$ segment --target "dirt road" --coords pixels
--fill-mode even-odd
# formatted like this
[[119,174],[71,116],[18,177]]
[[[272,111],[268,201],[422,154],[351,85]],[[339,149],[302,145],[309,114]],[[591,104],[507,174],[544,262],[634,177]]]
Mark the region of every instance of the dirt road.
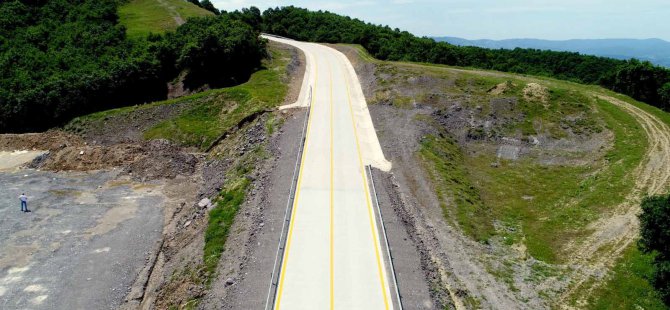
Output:
[[[577,269],[574,276],[574,285],[561,298],[566,298],[582,290],[584,285],[594,276],[607,272],[614,264],[621,254],[638,236],[639,223],[637,215],[640,211],[639,204],[644,196],[649,195],[666,194],[670,185],[670,127],[653,115],[629,103],[610,96],[595,94],[598,98],[609,102],[626,111],[636,119],[647,135],[649,145],[643,160],[630,177],[635,183],[633,191],[628,195],[623,203],[613,208],[612,212],[588,226],[594,232],[582,242],[573,245],[565,251],[573,254],[569,263],[577,266],[583,265],[586,267]],[[581,299],[588,297],[588,293],[580,292]],[[587,292],[596,287],[591,285]]]

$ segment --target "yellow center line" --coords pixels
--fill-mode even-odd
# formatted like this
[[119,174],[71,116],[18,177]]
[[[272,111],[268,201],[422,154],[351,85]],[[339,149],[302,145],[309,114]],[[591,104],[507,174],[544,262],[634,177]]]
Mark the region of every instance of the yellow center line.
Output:
[[312,114],[314,107],[316,95],[318,76],[318,62],[314,59],[313,59],[315,66],[315,76],[314,85],[312,88],[312,94],[310,106],[310,114],[308,117],[308,121],[300,166],[298,179],[296,187],[296,191],[290,220],[289,229],[284,257],[280,273],[280,279],[278,288],[277,299],[275,305],[275,309],[280,309],[281,299],[283,291],[286,271],[291,245],[299,198],[300,197],[301,185],[303,174],[303,169],[305,160],[307,153],[310,131],[312,118]]
[[333,131],[333,90],[332,67],[329,61],[330,92],[330,310],[334,309],[334,151],[333,144],[334,146]]
[[377,269],[384,301],[385,309],[389,310],[389,305],[381,260],[379,245],[378,235],[375,230],[373,210],[371,204],[371,200],[368,188],[368,183],[362,158],[359,140],[357,132],[357,128],[352,106],[349,82],[346,77],[346,73],[343,71],[342,73],[344,77],[346,87],[349,109],[353,127],[361,175],[362,177],[364,190],[366,198],[366,202],[368,210],[369,221],[371,234],[374,242],[374,246],[377,265]]

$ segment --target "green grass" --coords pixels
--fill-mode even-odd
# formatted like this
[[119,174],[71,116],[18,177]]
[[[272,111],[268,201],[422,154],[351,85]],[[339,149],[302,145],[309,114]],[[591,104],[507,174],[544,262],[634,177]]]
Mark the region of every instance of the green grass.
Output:
[[136,112],[155,108],[162,105],[167,105],[186,104],[186,105],[198,103],[202,101],[211,100],[210,98],[216,91],[206,91],[178,98],[144,104],[140,105],[128,106],[105,110],[78,117],[69,122],[65,127],[67,129],[74,129],[80,126],[98,122],[112,116],[120,116],[129,115]]
[[[202,150],[207,148],[223,134],[234,128],[238,123],[249,115],[276,107],[283,101],[287,91],[287,86],[283,81],[286,67],[290,58],[287,52],[283,50],[271,49],[272,58],[264,63],[265,68],[253,74],[248,82],[237,86],[200,93],[196,95],[200,100],[193,107],[175,118],[164,121],[146,131],[144,135],[146,139],[164,138],[185,146],[193,146]],[[191,100],[190,96],[178,100]]]
[[[446,218],[454,219],[465,232],[477,240],[484,242],[494,233],[493,220],[490,216],[491,212],[481,201],[479,191],[470,181],[470,177],[464,165],[464,157],[455,141],[447,137],[438,137],[430,135],[422,139],[419,154],[420,159],[424,163],[429,176],[435,185],[437,195]],[[448,199],[452,199],[456,209],[450,209],[447,203]]]
[[209,16],[213,16],[214,14],[193,4],[183,0],[161,0],[167,5],[164,5],[157,0],[131,0],[119,7],[119,11],[120,23],[126,27],[128,38],[137,38],[146,36],[151,33],[161,34],[167,31],[176,29],[178,25],[173,15],[179,15],[185,22],[189,17]]
[[162,105],[183,105],[185,110],[175,117],[165,120],[146,130],[143,134],[145,139],[166,139],[182,146],[194,147],[200,150],[207,150],[218,138],[232,130],[244,119],[256,113],[273,109],[283,102],[288,87],[285,82],[286,74],[286,69],[291,57],[288,50],[276,48],[269,44],[268,51],[271,56],[263,61],[263,67],[251,75],[250,79],[245,83],[232,87],[205,91],[183,97],[140,105],[124,107],[102,111],[79,117],[72,120],[65,128],[73,131],[88,126],[103,126],[106,118],[114,116],[130,115],[135,112],[147,109],[152,109]]
[[247,176],[255,167],[261,161],[269,157],[263,146],[257,146],[256,148],[240,157],[235,158],[235,162],[232,169],[226,172],[227,181],[220,193],[214,202],[216,206],[209,214],[208,225],[205,235],[205,242],[203,254],[204,269],[206,276],[205,282],[208,286],[216,275],[216,271],[221,255],[225,249],[225,245],[231,226],[240,207],[244,201],[248,187],[252,184]]
[[[609,129],[616,137],[611,149],[595,151],[605,155],[592,162],[579,165],[540,164],[533,156],[514,161],[499,161],[491,151],[478,152],[477,144],[468,144],[468,156],[463,156],[457,146],[447,138],[428,137],[423,140],[419,154],[432,181],[448,220],[456,223],[475,240],[484,241],[492,235],[500,235],[507,244],[524,243],[530,255],[548,263],[560,262],[564,257],[561,251],[566,242],[578,240],[586,234],[585,226],[622,201],[633,185],[627,178],[641,160],[647,145],[646,135],[634,118],[614,105],[593,99],[591,87],[563,81],[538,79],[519,76],[448,68],[443,66],[429,66],[390,62],[377,62],[377,76],[382,90],[399,93],[389,98],[407,101],[402,89],[407,89],[424,102],[425,94],[417,93],[417,88],[407,82],[410,77],[431,76],[444,81],[444,87],[437,90],[475,112],[480,117],[486,118],[495,108],[497,117],[511,120],[506,125],[487,134],[494,136],[515,136],[520,132],[522,140],[541,133],[555,139],[567,138],[572,132],[587,137]],[[523,89],[531,81],[547,87],[548,101],[527,100],[523,96]],[[490,102],[497,98],[517,98],[513,109],[501,110]],[[500,83],[507,83],[509,88],[503,95],[492,95],[488,91]],[[593,156],[582,152],[558,152],[566,159]],[[471,135],[484,137],[487,133],[475,127]],[[494,223],[500,224],[497,230],[492,227]]]
[[604,285],[592,293],[589,299],[589,304],[588,309],[597,310],[632,309],[659,310],[668,309],[663,303],[648,280],[652,275],[653,269],[652,264],[653,256],[641,253],[634,243],[626,250],[613,269],[610,277]]
[[216,206],[209,214],[208,226],[205,233],[205,242],[203,256],[203,260],[205,267],[205,271],[208,277],[208,285],[215,276],[219,260],[224,249],[225,243],[237,212],[244,201],[247,188],[251,182],[247,178],[241,177],[231,184],[227,184],[226,188],[222,190],[216,202]]
[[[632,188],[633,184],[627,177],[640,161],[647,146],[646,136],[634,118],[611,104],[599,100],[597,105],[607,126],[615,135],[614,145],[606,154],[603,162],[588,166],[547,166],[536,163],[529,159],[514,161],[502,161],[498,167],[492,167],[490,163],[496,160],[492,155],[466,158],[465,163],[474,183],[479,187],[483,203],[492,210],[493,217],[509,228],[501,233],[508,245],[525,240],[529,254],[537,259],[547,262],[560,262],[560,250],[565,243],[583,235],[585,226],[610,208],[623,201],[625,196]],[[479,219],[465,217],[465,221],[478,221]]]

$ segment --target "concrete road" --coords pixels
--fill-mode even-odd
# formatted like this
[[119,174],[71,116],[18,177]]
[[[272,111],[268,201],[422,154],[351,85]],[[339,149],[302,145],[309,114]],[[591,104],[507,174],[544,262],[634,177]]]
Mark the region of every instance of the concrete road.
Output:
[[391,294],[386,254],[382,245],[373,203],[364,166],[371,165],[384,170],[390,169],[390,163],[384,159],[357,77],[351,65],[344,55],[334,49],[321,45],[274,38],[269,39],[299,47],[306,54],[307,66],[303,92],[295,106],[310,105],[310,113],[296,190],[274,304],[274,309],[393,309],[395,296]]

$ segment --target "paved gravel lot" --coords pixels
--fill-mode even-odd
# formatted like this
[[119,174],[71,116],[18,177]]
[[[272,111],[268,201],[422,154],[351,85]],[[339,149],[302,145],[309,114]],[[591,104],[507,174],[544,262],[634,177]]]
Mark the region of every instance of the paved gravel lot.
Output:
[[[9,173],[0,173],[0,309],[113,309],[122,303],[127,291],[161,236],[163,221],[162,205],[164,198],[158,186],[137,184],[117,178],[116,172],[72,173],[55,173],[30,170],[20,170]],[[21,213],[17,196],[25,191],[28,196],[31,213]]]

